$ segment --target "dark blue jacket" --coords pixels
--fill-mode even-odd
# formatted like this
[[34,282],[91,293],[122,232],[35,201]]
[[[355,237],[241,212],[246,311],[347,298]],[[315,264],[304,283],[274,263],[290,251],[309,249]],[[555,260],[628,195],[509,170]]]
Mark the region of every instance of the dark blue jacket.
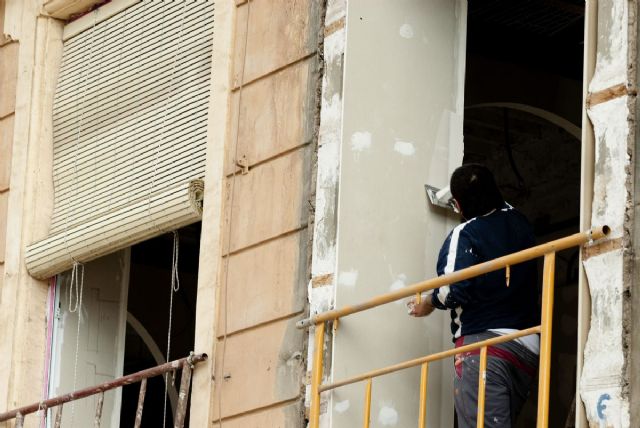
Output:
[[[472,279],[459,282],[435,289],[432,298],[432,304],[438,309],[451,309],[452,322],[451,327],[454,338],[487,330],[500,328],[523,329],[539,324],[537,273],[536,261],[532,261],[511,266],[509,286],[507,286],[505,268]],[[439,276],[518,251],[536,245],[531,226],[523,215],[506,203],[504,208],[487,215],[476,217],[456,227],[446,239],[440,251],[436,271]]]

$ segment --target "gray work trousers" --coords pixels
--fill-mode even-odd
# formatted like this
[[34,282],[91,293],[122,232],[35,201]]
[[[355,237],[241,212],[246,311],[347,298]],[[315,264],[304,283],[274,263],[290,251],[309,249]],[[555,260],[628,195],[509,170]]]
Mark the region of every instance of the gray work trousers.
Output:
[[[517,342],[512,341],[488,348],[485,400],[485,428],[511,428],[515,426],[519,412],[527,399],[532,382],[536,376],[538,363],[538,356]],[[479,351],[456,354],[455,363],[454,388],[454,399],[457,417],[458,428],[476,428],[478,401],[479,362],[480,358]],[[484,332],[461,337],[456,343],[456,347],[466,345],[498,336],[490,332]]]

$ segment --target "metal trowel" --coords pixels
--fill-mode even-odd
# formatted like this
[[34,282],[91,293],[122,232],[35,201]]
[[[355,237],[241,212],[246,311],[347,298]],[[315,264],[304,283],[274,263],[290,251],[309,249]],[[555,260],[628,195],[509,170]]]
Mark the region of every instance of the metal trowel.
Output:
[[425,184],[425,190],[427,198],[432,205],[449,210],[457,213],[457,209],[453,200],[449,185],[441,189],[439,189],[431,185]]

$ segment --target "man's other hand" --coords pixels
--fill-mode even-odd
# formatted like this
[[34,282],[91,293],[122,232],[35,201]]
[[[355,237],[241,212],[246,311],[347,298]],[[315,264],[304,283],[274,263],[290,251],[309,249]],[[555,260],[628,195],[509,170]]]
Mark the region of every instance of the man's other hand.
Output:
[[416,303],[415,297],[408,301],[407,304],[408,310],[408,314],[415,317],[422,317],[426,316],[430,314],[434,311],[435,307],[431,304],[430,297],[431,297],[429,294],[428,298],[423,298],[420,303]]

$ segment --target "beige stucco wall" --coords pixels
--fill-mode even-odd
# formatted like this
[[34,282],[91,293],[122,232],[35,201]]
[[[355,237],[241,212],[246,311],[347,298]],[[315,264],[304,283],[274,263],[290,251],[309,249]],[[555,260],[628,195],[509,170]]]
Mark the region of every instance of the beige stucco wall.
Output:
[[[225,170],[221,265],[218,283],[218,314],[216,326],[213,420],[221,418],[226,427],[302,426],[304,417],[302,404],[305,367],[305,334],[295,328],[295,323],[305,311],[308,270],[309,225],[312,220],[311,195],[314,185],[316,94],[319,76],[318,37],[322,12],[319,1],[254,0],[249,3],[236,1],[230,70],[229,115],[225,149]],[[233,160],[245,160],[250,170],[244,175]]]
[[[311,197],[314,181],[316,105],[315,96],[319,73],[317,51],[321,14],[320,3],[312,0],[298,2],[254,0],[250,3],[229,1],[216,7],[220,23],[217,27],[217,67],[227,67],[212,83],[212,93],[217,95],[210,108],[209,155],[213,155],[206,177],[221,180],[208,186],[203,225],[202,273],[199,283],[196,350],[208,352],[212,358],[194,374],[193,424],[204,427],[219,418],[218,407],[225,424],[233,426],[300,426],[304,417],[301,401],[303,396],[305,335],[293,325],[305,310],[308,273],[309,224],[312,220]],[[4,269],[1,306],[0,349],[5,357],[0,364],[0,409],[11,408],[40,399],[44,361],[47,284],[30,279],[24,268],[22,248],[47,232],[51,206],[51,146],[50,129],[51,103],[59,62],[62,22],[45,16],[46,11],[63,20],[93,3],[49,0],[41,10],[41,0],[25,2],[10,1],[7,12],[11,36],[18,41],[2,45],[2,91],[0,97],[2,133],[0,180],[0,212],[10,213],[0,216],[1,242],[10,242],[0,266]],[[233,158],[247,158],[249,173],[234,176]],[[36,425],[36,418],[26,418],[29,426]],[[12,135],[12,124],[21,131]],[[220,256],[229,251],[227,277],[227,258]],[[5,240],[5,221],[9,232]]]
[[0,289],[2,288],[5,256],[6,227],[8,202],[10,187],[10,172],[15,106],[15,95],[17,76],[17,62],[19,43],[12,40],[4,35],[4,23],[5,1],[1,0],[0,5],[0,130]]
[[[2,139],[0,145],[0,217],[0,248],[4,248],[0,269],[3,273],[0,283],[0,353],[4,356],[0,361],[0,406],[5,409],[40,400],[44,367],[47,283],[35,280],[27,274],[22,255],[25,245],[47,232],[52,203],[50,127],[53,92],[61,49],[61,25],[58,21],[39,15],[40,1],[23,1],[7,0],[0,16],[3,26],[3,43],[10,39],[10,43],[1,46],[0,79],[0,120]],[[36,418],[27,419],[26,426],[37,426]]]
[[[222,97],[212,101],[216,129],[211,128],[210,154],[218,154],[217,163],[208,166],[209,178],[226,176],[217,186],[208,186],[203,237],[199,290],[197,350],[211,353],[211,360],[194,374],[195,404],[191,420],[203,427],[222,417],[225,426],[302,426],[306,334],[295,330],[294,323],[305,311],[310,229],[314,204],[316,144],[316,91],[320,65],[316,56],[322,16],[319,1],[255,0],[248,2],[227,0],[216,7],[221,19],[218,36],[225,79],[214,82],[214,93]],[[39,400],[44,362],[45,306],[46,283],[33,280],[25,271],[21,254],[26,244],[46,233],[51,206],[50,109],[60,50],[61,21],[44,16],[40,0],[0,0],[0,356],[0,410]],[[614,153],[596,159],[595,222],[615,222],[614,238],[623,250],[590,257],[590,297],[613,302],[614,323],[602,328],[605,313],[594,306],[592,327],[580,385],[590,423],[599,423],[598,402],[607,393],[609,409],[619,408],[626,419],[605,421],[613,426],[634,426],[635,409],[627,409],[631,394],[636,394],[637,362],[632,356],[638,340],[630,329],[639,305],[632,306],[634,237],[633,170],[634,146],[635,94],[589,110],[596,127],[596,149]],[[602,0],[600,17],[619,17],[600,20],[597,73],[590,89],[594,93],[619,83],[635,86],[636,8],[628,2]],[[45,11],[63,19],[78,11],[67,6],[86,7],[89,1],[49,0]],[[597,352],[615,336],[620,358],[614,371],[601,365],[613,361],[608,354]],[[341,77],[331,82],[339,116],[326,118],[341,123]],[[350,271],[356,262],[343,257],[335,276],[318,279],[338,282],[340,270]],[[233,160],[247,158],[250,172],[233,176]],[[356,165],[367,155],[362,153],[343,164],[356,181]],[[598,283],[601,261],[620,276],[607,275],[609,282]],[[620,102],[620,122],[605,119]],[[353,132],[361,130],[352,123],[345,133],[348,150]],[[346,323],[338,332],[338,341],[349,337]],[[343,295],[339,296],[338,303],[362,297]],[[605,190],[615,181],[623,192]],[[387,281],[376,291],[386,291],[393,281]],[[621,168],[626,176],[607,176]],[[335,66],[343,70],[339,54]],[[326,194],[335,195],[337,184]],[[335,22],[342,29],[344,17]],[[351,193],[363,193],[355,185]],[[229,249],[227,278],[227,257],[222,256]],[[33,417],[26,425],[35,426]]]

